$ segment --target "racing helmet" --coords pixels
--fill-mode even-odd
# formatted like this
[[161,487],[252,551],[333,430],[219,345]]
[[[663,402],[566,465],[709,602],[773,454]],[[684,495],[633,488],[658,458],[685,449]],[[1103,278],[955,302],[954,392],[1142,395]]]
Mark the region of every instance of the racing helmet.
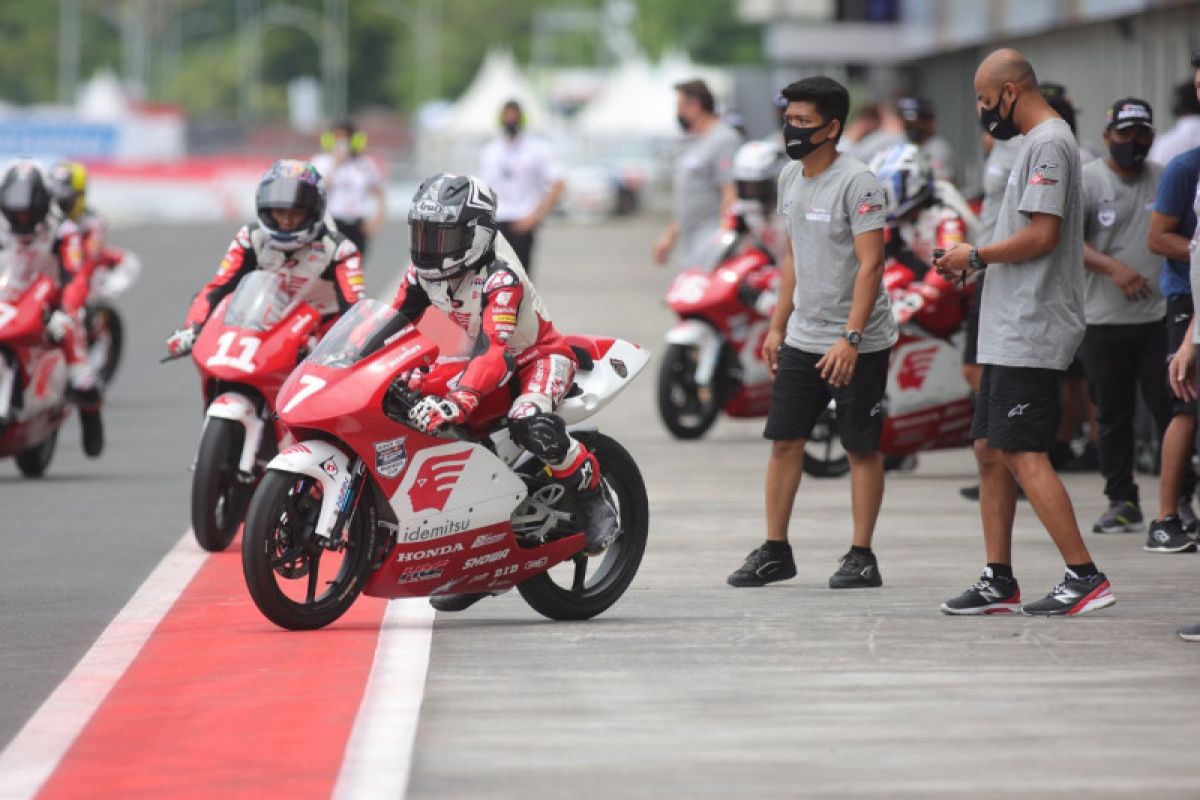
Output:
[[70,161],[60,161],[53,165],[48,174],[48,188],[54,200],[63,213],[75,220],[85,210],[88,179],[88,170],[82,163]]
[[763,141],[752,141],[741,145],[735,154],[732,165],[732,177],[734,181],[738,198],[744,200],[761,202],[766,209],[772,208],[775,204],[778,177],[785,163],[784,155],[775,144]]
[[[294,251],[314,241],[325,233],[324,220],[326,208],[326,197],[321,175],[313,165],[303,161],[286,159],[276,161],[262,178],[256,192],[256,209],[260,225],[270,238],[272,246],[283,251]],[[305,212],[302,222],[291,230],[282,230],[271,212],[278,210],[301,210]]]
[[419,277],[432,281],[443,281],[453,278],[478,265],[493,248],[497,229],[496,216],[497,198],[490,187],[477,177],[443,173],[425,179],[414,196],[408,216],[410,230],[410,250],[413,264]]
[[893,146],[876,155],[869,167],[885,187],[889,217],[900,218],[915,208],[920,207],[933,197],[935,188],[935,177],[928,155],[912,143]]
[[52,197],[41,169],[33,161],[20,161],[8,167],[0,181],[0,210],[13,233],[18,236],[32,236],[46,221],[51,209]]

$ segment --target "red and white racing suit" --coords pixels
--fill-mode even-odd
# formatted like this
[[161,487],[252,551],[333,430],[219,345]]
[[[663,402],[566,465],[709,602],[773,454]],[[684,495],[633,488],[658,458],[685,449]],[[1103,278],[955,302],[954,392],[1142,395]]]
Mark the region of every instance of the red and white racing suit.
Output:
[[[466,333],[472,344],[470,356],[451,399],[462,404],[469,415],[480,399],[499,388],[512,376],[517,382],[518,394],[507,415],[516,441],[526,447],[518,432],[532,420],[547,420],[572,386],[578,360],[563,336],[556,330],[538,293],[520,265],[496,258],[456,279],[445,281],[426,281],[410,266],[391,305],[415,323],[429,307],[438,308]],[[556,428],[562,438],[545,452],[535,452],[560,480],[574,474],[591,456],[557,421]],[[598,471],[594,469],[588,477],[591,484],[598,482]],[[473,397],[461,398],[461,392]]]
[[91,273],[83,252],[83,240],[79,228],[70,220],[51,216],[32,236],[18,236],[6,231],[1,249],[4,258],[23,261],[25,270],[34,275],[45,275],[53,280],[58,289],[47,301],[47,311],[51,312],[48,327],[50,335],[62,348],[67,361],[71,383],[76,388],[91,388],[96,380],[87,357],[87,338],[83,323],[83,310],[87,299]]
[[282,251],[272,246],[269,235],[256,223],[241,227],[228,248],[215,277],[204,286],[193,300],[186,319],[187,325],[202,325],[222,299],[234,290],[242,278],[257,269],[284,274],[290,294],[303,296],[323,318],[322,333],[343,312],[364,296],[364,282],[359,251],[349,239],[339,232],[328,230],[320,238],[294,251]]
[[884,284],[894,302],[902,303],[909,295],[919,295],[919,309],[912,318],[937,337],[948,337],[958,329],[965,317],[964,292],[958,285],[930,268],[934,248],[947,249],[966,240],[966,222],[960,214],[948,206],[938,204],[921,209],[914,219],[901,220],[889,230],[885,253],[892,259],[885,273]]

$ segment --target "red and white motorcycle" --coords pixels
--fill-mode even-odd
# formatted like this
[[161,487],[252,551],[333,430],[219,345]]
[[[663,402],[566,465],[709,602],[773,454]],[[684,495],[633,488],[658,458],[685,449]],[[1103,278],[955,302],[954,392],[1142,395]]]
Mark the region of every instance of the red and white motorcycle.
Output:
[[681,319],[666,335],[667,348],[661,362],[658,383],[658,409],[664,424],[675,437],[682,439],[702,438],[722,411],[732,417],[756,417],[765,415],[769,407],[772,379],[761,353],[773,309],[779,273],[765,246],[734,230],[722,230],[705,247],[709,250],[698,257],[699,264],[682,272],[671,285],[664,301]]
[[229,546],[243,520],[254,488],[268,460],[293,440],[274,413],[277,394],[302,356],[320,322],[320,314],[299,295],[288,290],[286,279],[279,273],[256,271],[242,279],[233,293],[220,302],[200,332],[191,353],[201,378],[201,389],[206,408],[205,420],[193,475],[191,514],[193,531],[198,543],[208,551],[221,551]]
[[[441,395],[458,379],[462,361],[437,361],[438,347],[389,305],[364,299],[342,317],[290,377],[278,395],[280,419],[301,441],[274,457],[251,502],[243,534],[243,571],[252,600],[269,620],[287,629],[316,629],[332,623],[362,594],[391,598],[470,592],[500,592],[515,586],[532,608],[552,619],[586,619],[605,611],[624,593],[640,565],[648,530],[648,500],[636,461],[614,440],[594,430],[573,430],[600,461],[604,491],[618,514],[620,535],[600,557],[583,556],[584,536],[575,520],[572,498],[538,461],[511,441],[506,424],[512,393],[506,385],[484,398],[466,426],[433,437],[398,421],[422,396],[390,388],[398,375],[418,368],[431,368],[421,388]],[[650,357],[641,347],[615,338],[567,337],[580,361],[574,385],[556,412],[575,427],[611,402],[642,370]]]
[[14,457],[19,470],[25,477],[40,477],[45,473],[54,454],[58,432],[68,410],[65,398],[67,379],[66,360],[61,348],[49,339],[46,324],[47,314],[56,289],[50,277],[35,274],[28,266],[15,259],[6,259],[0,267],[0,457]]

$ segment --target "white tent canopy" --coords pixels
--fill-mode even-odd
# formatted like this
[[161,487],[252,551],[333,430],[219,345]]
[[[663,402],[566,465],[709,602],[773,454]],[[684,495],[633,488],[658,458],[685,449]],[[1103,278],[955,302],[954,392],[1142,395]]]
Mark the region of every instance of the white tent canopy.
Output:
[[546,125],[549,118],[549,112],[540,98],[533,90],[510,50],[493,48],[486,56],[470,85],[446,115],[439,119],[439,131],[454,137],[479,138],[495,135],[498,129],[498,115],[504,102],[515,98],[522,106],[528,128],[535,130]]

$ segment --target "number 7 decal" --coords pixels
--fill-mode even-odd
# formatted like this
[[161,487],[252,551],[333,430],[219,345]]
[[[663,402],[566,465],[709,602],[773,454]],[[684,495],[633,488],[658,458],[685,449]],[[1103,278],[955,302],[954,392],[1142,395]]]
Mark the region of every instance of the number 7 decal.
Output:
[[327,380],[314,376],[308,375],[304,375],[299,378],[302,388],[297,391],[282,409],[280,413],[288,413],[299,404],[326,386]]

